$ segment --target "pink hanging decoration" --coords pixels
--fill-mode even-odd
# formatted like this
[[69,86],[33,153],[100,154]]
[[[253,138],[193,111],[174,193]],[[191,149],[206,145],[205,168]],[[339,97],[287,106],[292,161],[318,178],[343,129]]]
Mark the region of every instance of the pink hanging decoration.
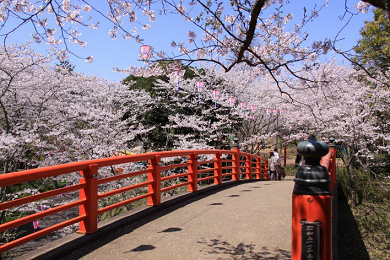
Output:
[[215,105],[215,109],[217,105],[217,100],[219,100],[220,96],[220,90],[214,90]]
[[38,220],[34,221],[33,222],[34,233],[37,229],[39,224]]
[[198,91],[199,93],[203,92],[205,86],[205,82],[201,81],[198,81],[196,84],[196,85],[198,89]]
[[139,48],[141,49],[141,53],[149,53],[151,46],[147,45],[143,45]]
[[277,115],[278,111],[277,109],[274,109],[273,112],[274,115]]
[[151,47],[152,46],[147,45],[143,45],[140,47],[141,51],[141,58],[142,60],[147,61],[149,58],[149,54]]
[[246,103],[245,102],[241,102],[240,105],[241,110],[245,110],[246,108]]
[[252,119],[254,119],[254,113],[256,112],[257,108],[257,106],[255,105],[251,105],[250,107],[252,114]]
[[236,100],[236,98],[234,97],[230,97],[229,100],[230,107],[234,107]]
[[214,90],[214,96],[215,100],[219,100],[220,96],[220,92],[222,91],[218,90]]
[[198,89],[199,97],[199,103],[201,100],[201,96],[205,86],[206,82],[200,81],[199,80],[196,84],[196,85]]
[[271,113],[271,109],[267,109],[266,112],[267,115],[270,115]]
[[281,114],[283,114],[284,110],[282,109],[280,109],[279,112]]
[[255,105],[251,105],[250,108],[253,114],[254,113],[255,113],[257,109],[257,106]]

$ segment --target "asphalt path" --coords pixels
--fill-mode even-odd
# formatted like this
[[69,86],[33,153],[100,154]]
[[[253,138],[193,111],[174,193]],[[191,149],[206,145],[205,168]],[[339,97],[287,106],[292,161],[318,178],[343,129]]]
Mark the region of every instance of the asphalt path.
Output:
[[99,239],[64,258],[65,259],[291,259],[291,219],[293,182],[291,176],[282,181],[262,181],[245,183],[228,188],[200,198],[188,203],[176,206],[174,210],[168,208],[162,211],[156,216],[147,217]]

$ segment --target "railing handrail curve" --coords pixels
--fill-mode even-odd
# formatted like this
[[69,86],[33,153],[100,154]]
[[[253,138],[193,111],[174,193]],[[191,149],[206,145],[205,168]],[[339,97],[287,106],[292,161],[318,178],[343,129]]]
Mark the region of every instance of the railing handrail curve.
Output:
[[[39,168],[17,172],[0,174],[0,187],[13,185],[75,172],[80,172],[80,183],[64,188],[60,188],[26,197],[0,203],[0,209],[5,210],[30,203],[53,196],[58,195],[60,191],[64,193],[79,190],[79,200],[59,206],[54,207],[48,211],[34,213],[22,218],[1,224],[0,231],[19,226],[34,219],[47,216],[69,209],[71,205],[79,206],[79,216],[67,220],[0,246],[0,253],[44,235],[80,221],[80,233],[94,233],[97,229],[97,215],[144,198],[148,198],[148,205],[156,206],[161,203],[161,193],[177,187],[188,186],[188,191],[196,192],[198,183],[208,180],[214,180],[214,184],[221,184],[224,176],[230,176],[234,182],[241,178],[252,179],[254,174],[256,179],[268,179],[267,170],[267,160],[260,156],[242,152],[237,147],[232,150],[225,150],[217,149],[166,151],[129,155],[117,156]],[[114,189],[108,192],[98,193],[98,185],[105,183],[122,179],[122,177],[115,176],[99,178],[98,173],[98,168],[139,161],[148,161],[148,169],[123,174],[124,178],[140,175],[147,175],[147,180],[142,182]],[[147,187],[148,192],[98,209],[98,201],[103,198],[141,187]],[[177,174],[177,178],[189,178],[186,182],[177,184],[162,188],[160,184],[172,178],[161,178],[161,172],[172,168],[187,168],[187,172]],[[187,157],[188,163],[181,163],[168,166],[161,166],[161,159],[171,157]],[[214,161],[198,161],[199,155],[214,155]],[[196,169],[203,163],[214,163],[213,167],[205,169]],[[222,160],[221,155],[232,155],[232,160]],[[200,178],[196,175],[204,173],[209,174]],[[239,160],[244,156],[247,160]]]

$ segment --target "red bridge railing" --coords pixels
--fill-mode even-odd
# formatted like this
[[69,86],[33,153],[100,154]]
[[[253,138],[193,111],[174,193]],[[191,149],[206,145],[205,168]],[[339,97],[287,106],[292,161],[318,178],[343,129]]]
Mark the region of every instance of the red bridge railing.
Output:
[[[79,214],[75,217],[27,235],[4,244],[0,245],[0,253],[7,251],[22,244],[76,223],[79,223],[79,232],[89,234],[97,231],[98,223],[98,215],[125,205],[147,198],[149,205],[156,206],[160,204],[162,193],[186,185],[189,192],[196,192],[200,183],[210,181],[217,185],[229,180],[236,181],[243,179],[269,179],[267,172],[268,163],[265,158],[255,155],[241,152],[237,147],[232,150],[200,150],[168,151],[106,158],[72,163],[4,174],[0,175],[0,187],[3,187],[76,172],[80,173],[80,183],[74,185],[0,203],[0,211],[8,210],[51,197],[79,190],[79,198],[75,201],[71,202],[13,220],[0,225],[0,233],[8,230],[63,211],[79,207]],[[108,177],[99,177],[99,168],[134,162],[146,162],[148,169],[113,175]],[[147,192],[143,194],[99,208],[99,200],[129,191],[147,187]],[[135,184],[99,193],[99,185],[136,176],[143,176],[145,181]],[[185,163],[166,165],[161,164],[162,158],[181,157]],[[162,177],[162,171],[170,170],[177,168],[186,169],[186,172]],[[168,186],[162,188],[162,184],[174,178],[184,178],[185,181]],[[214,159],[206,161],[198,160],[201,155],[211,155]]]

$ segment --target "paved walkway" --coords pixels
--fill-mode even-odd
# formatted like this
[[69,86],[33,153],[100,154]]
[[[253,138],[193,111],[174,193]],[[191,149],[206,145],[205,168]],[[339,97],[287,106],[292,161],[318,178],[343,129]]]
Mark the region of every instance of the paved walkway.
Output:
[[291,255],[291,210],[292,192],[294,183],[291,177],[280,182],[272,181],[250,182],[228,188],[194,201],[188,204],[178,205],[174,211],[167,209],[160,213],[158,219],[154,216],[125,227],[93,243],[66,257],[65,259],[200,259],[289,259]]

